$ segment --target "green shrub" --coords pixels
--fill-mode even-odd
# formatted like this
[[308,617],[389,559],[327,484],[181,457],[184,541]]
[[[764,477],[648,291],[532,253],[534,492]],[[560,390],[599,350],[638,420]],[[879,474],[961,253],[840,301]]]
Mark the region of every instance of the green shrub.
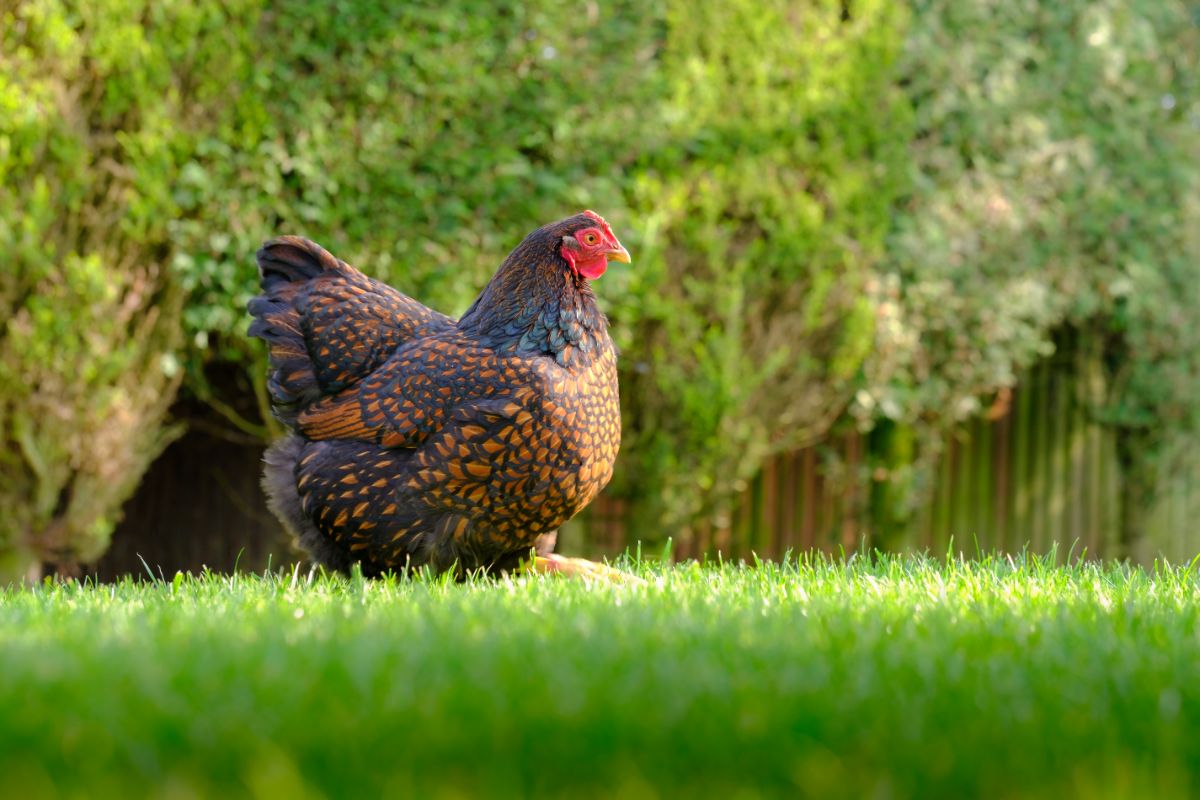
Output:
[[[0,501],[10,510],[0,528],[0,550],[24,559],[85,560],[101,550],[118,505],[172,432],[163,419],[178,380],[245,431],[267,438],[260,348],[245,338],[244,302],[256,291],[252,254],[262,240],[286,232],[311,236],[364,270],[449,313],[461,312],[509,249],[534,225],[590,206],[606,214],[635,256],[633,268],[613,270],[597,285],[622,350],[626,441],[615,489],[634,502],[643,536],[725,517],[731,499],[770,454],[821,437],[849,405],[862,427],[887,420],[874,438],[905,483],[921,484],[908,459],[935,460],[944,431],[975,413],[1050,348],[1054,329],[1073,324],[1109,367],[1104,418],[1123,431],[1128,473],[1151,476],[1167,444],[1196,427],[1200,343],[1190,311],[1198,305],[1197,24],[1184,0],[1072,0],[1064,4],[922,1],[910,7],[881,1],[528,3],[513,7],[466,0],[437,4],[283,2],[0,2],[0,243],[12,266],[0,272]],[[237,366],[237,384],[208,384],[216,364]],[[897,486],[879,494],[910,508],[922,494]]]
[[[290,2],[264,18],[259,37],[265,45],[241,94],[245,123],[198,156],[183,172],[190,200],[173,231],[176,269],[193,300],[184,314],[193,348],[193,385],[204,394],[203,365],[214,357],[249,364],[249,380],[260,386],[259,347],[246,343],[241,308],[255,288],[249,256],[263,239],[285,231],[304,234],[423,301],[451,313],[463,310],[508,250],[534,226],[586,206],[605,213],[635,253],[632,269],[612,270],[598,286],[624,354],[622,382],[627,431],[619,488],[655,520],[678,523],[723,507],[768,454],[821,433],[842,408],[870,340],[871,312],[862,291],[871,262],[880,254],[908,128],[888,71],[899,45],[901,15],[884,2],[816,3],[798,13],[786,3],[524,4],[519,11],[468,2],[429,8],[363,3],[336,10],[323,3]],[[251,431],[259,421],[234,418]]]
[[633,403],[634,469],[626,470],[624,487],[642,492],[642,521],[679,525],[709,514],[718,525],[727,523],[730,502],[768,457],[822,436],[845,408],[872,338],[873,312],[864,290],[874,263],[882,254],[891,206],[901,187],[910,117],[893,80],[893,63],[903,38],[904,12],[891,2],[811,3],[799,11],[792,2],[676,4],[667,12],[667,35],[661,59],[663,102],[660,129],[632,184],[637,223],[643,227],[643,250],[629,304],[634,338],[627,346],[623,390]]
[[181,377],[178,361],[180,294],[166,277],[170,222],[180,212],[172,192],[180,167],[214,117],[231,73],[229,38],[236,29],[237,4],[120,2],[76,3],[50,1],[0,4],[0,249],[6,260],[0,275],[0,565],[0,581],[35,573],[41,561],[68,564],[95,559],[106,548],[115,514],[152,459],[176,431],[163,421]]
[[1120,430],[1126,455],[1126,484],[1151,483],[1164,443],[1196,429],[1200,416],[1200,331],[1193,320],[1200,301],[1200,210],[1196,154],[1200,152],[1200,29],[1193,4],[1158,0],[1076,0],[1061,3],[924,0],[916,4],[899,72],[915,112],[911,190],[901,201],[876,289],[880,322],[867,370],[869,383],[853,409],[860,417],[892,419],[920,429],[925,459],[935,459],[945,429],[983,410],[996,390],[1013,385],[1021,371],[1051,351],[1054,331],[1072,325],[1109,366],[1105,404],[1095,412]]
[[[463,310],[508,250],[532,227],[587,206],[605,212],[636,254],[633,270],[613,270],[599,287],[624,354],[628,438],[621,489],[655,518],[680,523],[722,505],[770,452],[821,432],[841,408],[870,338],[870,310],[860,291],[880,249],[905,128],[887,72],[899,44],[899,15],[882,2],[816,3],[798,13],[784,3],[522,4],[518,9],[477,2],[426,4],[287,2],[266,11],[257,3],[58,2],[25,3],[5,13],[2,97],[6,108],[42,110],[5,117],[5,181],[3,238],[18,266],[0,292],[14,313],[5,335],[4,433],[14,513],[2,539],[46,558],[87,559],[102,550],[114,511],[167,437],[161,421],[178,379],[173,366],[181,326],[188,387],[244,430],[267,436],[267,413],[246,416],[240,396],[256,393],[263,412],[261,350],[245,338],[244,302],[256,291],[252,254],[262,240],[287,231],[311,236],[363,269],[450,313]],[[239,386],[210,386],[205,375],[215,361],[246,368]],[[66,514],[70,533],[48,535]],[[88,509],[66,512],[63,497]]]

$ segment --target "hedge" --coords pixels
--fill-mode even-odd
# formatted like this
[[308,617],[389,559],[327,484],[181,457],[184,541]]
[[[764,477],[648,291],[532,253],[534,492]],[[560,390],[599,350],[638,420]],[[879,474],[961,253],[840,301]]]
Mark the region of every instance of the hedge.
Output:
[[[1139,454],[1194,426],[1193,272],[1196,268],[1196,22],[1185,3],[1136,0],[995,3],[926,0],[909,8],[886,2],[525,3],[516,8],[459,0],[437,4],[94,1],[39,0],[0,13],[0,243],[17,266],[0,276],[0,304],[9,313],[0,344],[0,505],[13,510],[0,525],[0,543],[21,573],[32,560],[87,560],[103,549],[118,505],[174,431],[165,413],[179,381],[243,431],[265,439],[274,433],[261,397],[262,350],[245,338],[244,303],[254,290],[251,254],[262,240],[286,231],[310,236],[370,273],[451,314],[462,311],[508,250],[533,226],[588,206],[604,212],[634,254],[633,268],[613,270],[597,285],[622,350],[626,441],[614,490],[631,500],[646,538],[728,514],[731,499],[770,454],[819,438],[846,412],[863,428],[884,420],[916,430],[930,459],[940,432],[975,412],[1049,346],[1054,328],[1067,323],[1092,331],[1112,363],[1112,403],[1096,412],[1140,436]],[[221,365],[237,366],[236,384],[209,380]]]
[[[913,104],[915,121],[909,189],[900,200],[877,285],[879,317],[875,345],[866,365],[868,383],[851,412],[871,423],[883,417],[918,430],[929,463],[937,458],[943,431],[985,409],[998,389],[1012,386],[1021,372],[1052,351],[1055,333],[1067,325],[1106,368],[1095,417],[1115,427],[1124,464],[1126,539],[1139,537],[1137,515],[1151,504],[1160,473],[1193,438],[1200,416],[1200,327],[1200,84],[1200,13],[1193,4],[1155,0],[1074,0],[1058,3],[925,0],[917,4],[897,74]],[[917,491],[908,494],[909,510],[925,496]]]
[[5,260],[0,279],[0,578],[34,574],[43,561],[70,564],[97,558],[106,548],[116,513],[155,456],[178,431],[165,416],[182,377],[180,317],[184,293],[168,269],[177,246],[171,230],[182,210],[176,192],[183,165],[219,132],[228,86],[249,54],[250,16],[235,3],[149,3],[112,1],[100,3],[32,2],[0,5],[0,247]]

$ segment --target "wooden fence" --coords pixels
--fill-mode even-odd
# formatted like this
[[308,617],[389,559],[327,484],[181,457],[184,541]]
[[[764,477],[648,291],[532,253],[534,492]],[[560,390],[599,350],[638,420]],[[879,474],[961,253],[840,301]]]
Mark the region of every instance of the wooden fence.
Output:
[[[882,521],[875,500],[889,474],[870,438],[853,433],[769,461],[737,502],[728,526],[701,525],[674,543],[675,557],[777,558],[789,550],[852,551],[864,545],[945,553],[949,548],[970,556],[981,552],[1056,551],[1060,560],[1078,554],[1099,558],[1117,554],[1120,535],[1120,479],[1113,432],[1094,419],[1104,391],[1100,366],[1065,347],[1062,354],[1038,366],[986,416],[964,425],[945,441],[930,497],[903,523]],[[1170,474],[1151,515],[1148,536],[1136,546],[1134,556],[1145,563],[1162,556],[1176,562],[1193,558],[1200,549],[1191,521],[1200,513],[1200,475],[1195,468]],[[622,503],[602,496],[579,521],[578,531],[567,533],[597,554],[619,553],[635,536],[625,529]]]

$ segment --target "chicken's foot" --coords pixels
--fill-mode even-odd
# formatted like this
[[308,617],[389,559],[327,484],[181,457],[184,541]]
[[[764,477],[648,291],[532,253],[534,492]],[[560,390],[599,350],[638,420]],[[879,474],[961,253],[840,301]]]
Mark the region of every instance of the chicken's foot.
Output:
[[636,585],[643,584],[644,580],[630,573],[599,563],[580,558],[573,558],[553,553],[546,555],[538,555],[523,565],[523,570],[530,573],[556,574],[572,577]]

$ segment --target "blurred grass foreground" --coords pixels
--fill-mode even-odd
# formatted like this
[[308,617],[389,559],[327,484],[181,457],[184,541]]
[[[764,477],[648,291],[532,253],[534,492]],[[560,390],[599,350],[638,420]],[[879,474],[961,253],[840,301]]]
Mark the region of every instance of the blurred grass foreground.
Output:
[[631,540],[674,538],[693,555],[868,544],[894,550],[980,543],[984,548],[1084,544],[1092,555],[1187,558],[1200,548],[1192,519],[1200,380],[1200,8],[1185,0],[697,2],[341,3],[247,0],[0,0],[0,581],[93,563],[106,552],[124,505],[145,478],[165,493],[170,464],[186,466],[155,518],[130,512],[123,530],[170,542],[179,563],[206,535],[189,516],[229,530],[231,554],[255,547],[250,527],[215,525],[210,486],[238,470],[210,457],[207,442],[238,442],[251,474],[261,445],[277,432],[264,409],[262,352],[245,338],[244,304],[253,291],[252,253],[262,240],[284,232],[306,234],[372,274],[449,313],[460,313],[505,253],[533,226],[588,206],[604,212],[636,257],[632,269],[613,270],[597,286],[623,353],[621,382],[626,438],[617,478],[596,514],[581,529],[616,550]]
[[1079,564],[1065,569],[1035,557],[961,562],[890,557],[838,563],[819,558],[759,568],[630,564],[648,586],[600,586],[542,578],[460,584],[432,579],[367,581],[307,574],[204,576],[102,585],[64,581],[0,594],[0,622],[5,680],[0,683],[0,794],[6,797],[729,797],[996,797],[1193,797],[1200,768],[1200,690],[1194,676],[1200,656],[1200,589],[1193,571]]

